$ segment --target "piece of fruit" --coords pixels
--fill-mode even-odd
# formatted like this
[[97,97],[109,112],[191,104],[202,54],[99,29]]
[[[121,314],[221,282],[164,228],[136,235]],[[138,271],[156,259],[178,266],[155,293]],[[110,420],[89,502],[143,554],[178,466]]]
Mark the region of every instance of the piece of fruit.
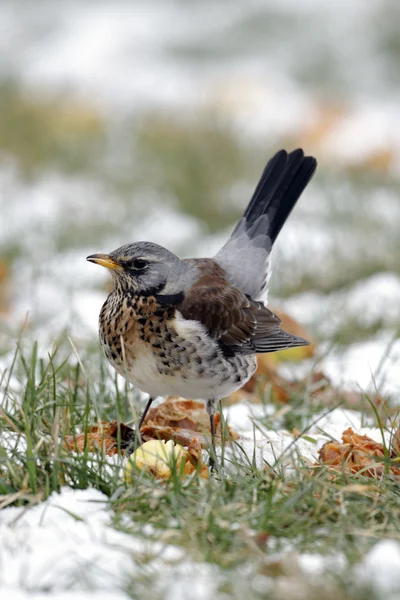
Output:
[[124,475],[126,483],[132,483],[135,472],[145,470],[151,473],[158,479],[170,479],[174,470],[177,474],[188,475],[198,471],[202,478],[208,478],[208,470],[202,459],[200,443],[193,443],[186,449],[170,440],[166,442],[162,440],[150,440],[142,445],[132,454],[126,466]]

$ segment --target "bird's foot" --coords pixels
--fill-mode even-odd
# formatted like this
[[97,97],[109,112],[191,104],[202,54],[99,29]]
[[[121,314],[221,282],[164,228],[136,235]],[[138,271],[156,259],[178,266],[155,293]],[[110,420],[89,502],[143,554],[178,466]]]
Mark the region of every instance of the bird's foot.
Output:
[[127,443],[126,441],[124,452],[124,456],[129,458],[132,453],[140,446],[142,445],[142,441],[139,429],[137,428],[131,432],[131,438]]
[[212,474],[218,474],[219,470],[218,462],[217,461],[215,455],[210,455],[209,458],[209,462],[208,462],[210,470]]

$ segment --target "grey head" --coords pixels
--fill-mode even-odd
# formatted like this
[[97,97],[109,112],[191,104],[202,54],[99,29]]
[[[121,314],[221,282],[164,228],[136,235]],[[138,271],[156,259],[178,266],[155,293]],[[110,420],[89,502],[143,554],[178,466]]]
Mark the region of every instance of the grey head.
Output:
[[168,250],[157,244],[149,242],[136,242],[122,246],[108,254],[95,254],[88,256],[87,260],[105,267],[109,269],[113,278],[113,291],[130,292],[137,294],[176,294],[185,290],[192,282],[196,276],[190,266]]

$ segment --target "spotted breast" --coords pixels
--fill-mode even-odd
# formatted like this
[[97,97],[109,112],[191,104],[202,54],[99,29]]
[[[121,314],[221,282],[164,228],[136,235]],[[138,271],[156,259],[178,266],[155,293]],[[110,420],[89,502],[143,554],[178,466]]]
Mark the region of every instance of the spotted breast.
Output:
[[217,341],[211,338],[205,326],[195,319],[185,319],[177,308],[172,305],[162,306],[155,296],[140,296],[116,290],[109,295],[100,313],[100,340],[107,357],[115,369],[137,387],[153,396],[175,395],[196,399],[204,399],[225,397],[240,387],[249,379],[256,369],[256,360],[254,355],[244,355],[226,356]]

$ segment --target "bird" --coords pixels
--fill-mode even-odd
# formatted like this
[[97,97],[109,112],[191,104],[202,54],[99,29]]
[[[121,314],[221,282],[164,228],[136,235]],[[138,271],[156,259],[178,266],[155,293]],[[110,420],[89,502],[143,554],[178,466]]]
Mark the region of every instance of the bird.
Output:
[[[246,209],[226,243],[213,258],[181,259],[169,250],[155,243],[143,241],[126,244],[108,254],[98,253],[87,256],[88,261],[107,268],[112,276],[112,289],[101,309],[99,320],[99,338],[107,358],[116,371],[140,390],[150,395],[136,430],[139,434],[151,404],[156,397],[176,396],[204,400],[209,417],[211,434],[210,465],[215,468],[216,455],[214,419],[219,401],[244,385],[255,372],[257,365],[256,355],[310,344],[307,340],[281,330],[281,320],[266,305],[265,301],[271,269],[270,260],[271,250],[282,227],[316,170],[317,162],[313,156],[305,156],[302,148],[289,152],[280,149],[268,162]],[[133,450],[132,442],[128,453]]]

